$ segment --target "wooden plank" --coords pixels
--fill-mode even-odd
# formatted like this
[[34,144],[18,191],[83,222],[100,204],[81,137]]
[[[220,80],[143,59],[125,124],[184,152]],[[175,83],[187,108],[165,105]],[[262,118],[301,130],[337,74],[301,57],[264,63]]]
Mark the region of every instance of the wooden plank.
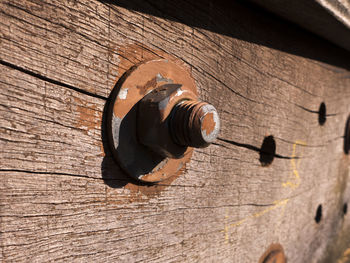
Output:
[[[28,259],[35,261],[66,261],[72,259],[99,260],[102,254],[104,259],[130,261],[158,257],[165,261],[181,258],[179,237],[183,233],[181,225],[183,214],[181,209],[183,196],[176,194],[181,186],[173,185],[164,192],[173,191],[169,196],[158,197],[156,203],[148,201],[159,194],[158,186],[151,187],[132,185],[124,186],[129,182],[110,158],[102,155],[100,130],[102,109],[105,101],[57,86],[11,68],[1,65],[1,72],[6,76],[1,84],[3,90],[1,122],[1,145],[4,150],[1,156],[1,230],[2,235],[1,244],[4,261],[24,261]],[[110,251],[106,248],[118,244],[119,249]],[[109,181],[108,172],[117,177]],[[108,183],[113,185],[116,189],[107,187]],[[143,225],[149,220],[149,227]],[[102,170],[108,168],[107,175]],[[173,236],[173,241],[168,240]]]
[[2,144],[6,145],[6,150],[2,152],[2,168],[54,173],[59,172],[71,174],[89,175],[93,176],[96,172],[95,168],[100,165],[103,152],[100,132],[102,113],[105,100],[99,99],[49,83],[5,66],[1,66],[3,77],[1,81],[2,90],[1,97],[1,131]]
[[[1,3],[2,20],[1,55],[0,59],[17,66],[84,91],[101,96],[107,97],[116,78],[124,72],[126,67],[137,61],[146,59],[150,56],[155,56],[152,46],[179,57],[190,65],[194,71],[199,67],[194,64],[198,59],[191,52],[198,49],[187,44],[192,42],[192,28],[185,25],[124,9],[118,9],[114,11],[115,7],[94,1],[81,3],[77,1],[59,5],[47,1],[34,0],[21,2],[15,1],[5,1]],[[233,37],[261,45],[269,46],[302,56],[320,59],[328,62],[345,64],[338,58],[342,53],[330,45],[315,45],[313,50],[306,47],[313,44],[318,40],[299,32],[294,28],[289,28],[289,34],[280,40],[279,36],[289,24],[278,23],[257,12],[253,13],[248,8],[237,3],[232,4],[228,7],[219,2],[217,10],[199,9],[197,5],[189,5],[182,1],[178,5],[193,11],[194,15],[181,17],[185,23]],[[117,2],[129,8],[137,8],[169,17],[169,6],[164,6],[164,12],[158,12],[163,8],[156,5],[140,5],[137,1]],[[232,48],[232,44],[242,48],[240,42],[235,41],[229,45],[225,51],[233,56],[234,60],[263,58],[260,53],[250,54],[252,50],[246,53]],[[293,72],[293,68],[285,71],[276,70],[273,74],[278,74],[283,80],[293,82],[284,78]],[[303,38],[304,46],[290,46],[289,42],[294,42],[295,37]],[[172,5],[173,19],[179,13],[183,12]],[[218,22],[214,25],[206,26],[207,17]],[[131,52],[130,45],[141,47],[135,53]],[[166,30],[167,35],[157,34],[155,29],[160,30]],[[255,64],[258,70],[260,63],[265,63],[270,60],[263,59]],[[325,48],[328,48],[328,56],[320,55]],[[291,59],[289,54],[280,54],[282,58]],[[232,9],[237,10],[234,17],[229,13]],[[270,33],[264,30],[267,26],[271,28]],[[210,51],[215,53],[219,50],[215,48]],[[293,75],[292,79],[301,80]],[[163,56],[158,51],[156,56]],[[279,41],[272,41],[278,37]],[[238,26],[233,28],[232,23]],[[151,27],[147,26],[149,22]]]
[[[95,19],[109,22],[109,33],[106,37],[113,52],[112,72],[106,85],[106,75],[96,73],[100,68],[88,63],[86,68],[78,65],[89,62],[89,56],[75,58],[78,63],[69,65],[68,69],[82,77],[88,70],[94,73],[94,89],[85,88],[82,78],[73,79],[59,62],[52,61],[43,56],[38,58],[42,66],[37,68],[28,62],[35,58],[34,53],[20,51],[15,44],[3,40],[0,48],[20,52],[13,55],[8,51],[7,64],[1,65],[1,130],[0,135],[3,152],[0,157],[1,169],[0,193],[1,203],[1,245],[3,261],[25,261],[30,254],[30,261],[132,261],[179,262],[188,261],[256,262],[271,242],[278,242],[283,245],[289,262],[318,262],[322,259],[341,257],[349,243],[349,216],[341,216],[342,204],[349,201],[349,158],[344,155],[342,147],[345,121],[349,112],[349,72],[334,55],[341,54],[344,61],[348,55],[293,29],[283,31],[268,18],[237,5],[235,16],[238,24],[251,30],[245,34],[259,33],[269,25],[271,42],[284,47],[293,37],[294,43],[305,55],[286,53],[274,48],[201,28],[197,28],[112,5],[90,2],[84,5],[76,1],[77,6],[59,11],[57,17],[69,17],[97,7],[108,10],[108,17]],[[101,123],[105,100],[93,94],[107,95],[114,79],[134,63],[150,58],[168,56],[164,53],[175,55],[189,65],[203,98],[218,107],[223,126],[219,141],[206,149],[197,150],[183,175],[156,186],[151,187],[134,184],[120,170],[108,154],[103,157]],[[269,167],[261,167],[258,151],[265,136],[275,136],[278,154],[287,158],[276,158]],[[53,46],[68,52],[68,47],[73,39],[85,48],[85,36],[76,35],[64,42],[52,36]],[[15,28],[21,25],[12,5],[7,5],[6,18],[2,17],[1,23],[13,23]],[[316,111],[323,100],[329,114],[325,125],[319,126]],[[192,9],[199,19],[217,16],[225,10],[210,11]],[[319,225],[313,221],[318,204],[323,204],[323,218]],[[49,11],[23,6],[38,16],[46,16]],[[23,33],[23,39],[18,39],[18,46],[31,46],[27,40],[29,33]],[[92,49],[98,49],[102,32],[90,44]],[[80,21],[75,29],[81,33],[87,25]],[[319,61],[312,60],[314,49],[322,55]],[[39,45],[31,44],[41,54],[49,54]],[[47,27],[53,27],[52,18],[47,16]],[[39,26],[32,14],[27,20]],[[48,74],[43,70],[49,67],[55,70]],[[104,51],[99,50],[98,57],[102,59]],[[287,159],[295,155],[301,159]],[[86,33],[96,29],[88,27]],[[339,61],[330,66],[327,62]],[[25,57],[27,62],[19,62]],[[15,17],[10,19],[8,13]]]
[[131,204],[127,202],[123,204],[123,198],[129,198],[127,191],[120,190],[118,194],[111,194],[102,180],[73,176],[49,174],[35,174],[23,172],[1,172],[1,198],[2,202],[1,219],[1,245],[4,262],[35,261],[45,262],[50,261],[66,262],[71,261],[94,261],[103,262],[116,260],[125,262],[146,260],[161,261],[181,261],[181,251],[182,229],[182,210],[175,206],[162,209],[156,204],[140,199]]
[[46,77],[104,97],[108,96],[106,89],[114,80],[109,79],[108,67],[110,66],[108,54],[108,8],[95,1],[81,3],[75,2],[55,3],[48,1],[1,1],[1,60],[8,62]]

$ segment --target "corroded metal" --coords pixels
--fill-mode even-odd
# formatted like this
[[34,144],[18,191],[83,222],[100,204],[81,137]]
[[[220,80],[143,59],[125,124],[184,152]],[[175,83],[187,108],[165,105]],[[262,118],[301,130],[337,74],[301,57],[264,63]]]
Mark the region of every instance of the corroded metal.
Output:
[[138,109],[138,137],[141,143],[162,156],[173,158],[181,158],[187,149],[187,147],[206,147],[215,140],[219,132],[220,124],[218,114],[215,107],[205,102],[198,101],[196,95],[179,84],[167,84],[154,90],[145,96],[140,102]]
[[194,80],[185,68],[166,60],[154,60],[133,67],[122,76],[117,82],[111,97],[111,103],[109,107],[108,123],[109,139],[113,155],[122,168],[133,178],[147,182],[156,182],[161,181],[177,173],[190,159],[194,147],[205,147],[215,140],[218,134],[220,125],[218,114],[214,107],[210,104],[198,101],[198,95]]
[[276,244],[271,244],[269,247],[261,257],[259,261],[259,263],[287,263],[283,248],[280,244],[274,243]]
[[170,123],[170,131],[173,139],[177,144],[199,148],[207,147],[210,143],[214,142],[218,135],[220,127],[220,122],[218,114],[215,107],[205,102],[190,100],[186,100],[179,103],[173,108]]
[[153,60],[135,66],[130,69],[119,79],[114,88],[110,97],[110,103],[108,111],[107,126],[108,139],[113,156],[124,171],[132,177],[139,180],[147,182],[156,182],[161,181],[177,173],[189,161],[192,154],[192,148],[187,148],[180,159],[175,159],[162,156],[140,143],[137,133],[137,114],[138,102],[151,92],[156,89],[168,84],[181,83],[181,90],[190,92],[197,98],[198,95],[195,83],[188,70],[185,68],[167,60]]
[[[138,109],[138,117],[137,121],[138,127],[138,137],[141,143],[151,150],[164,157],[175,158],[182,158],[189,145],[179,144],[174,141],[169,130],[171,130],[170,124],[171,116],[174,107],[183,100],[197,100],[197,96],[191,91],[180,84],[165,84],[149,93],[140,101]],[[185,120],[180,120],[181,124]]]

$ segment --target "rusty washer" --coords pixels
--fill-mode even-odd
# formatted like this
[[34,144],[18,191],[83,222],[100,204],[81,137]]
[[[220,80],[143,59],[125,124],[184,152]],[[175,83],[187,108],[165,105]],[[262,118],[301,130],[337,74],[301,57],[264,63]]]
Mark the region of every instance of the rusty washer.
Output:
[[214,106],[204,102],[198,101],[198,95],[195,83],[189,72],[185,68],[167,60],[153,60],[135,66],[126,72],[117,82],[112,92],[107,119],[107,129],[109,142],[114,157],[124,171],[134,178],[146,182],[159,182],[178,172],[190,159],[194,147],[206,147],[215,140],[218,135],[220,127],[220,122],[218,114]]
[[287,261],[284,252],[283,248],[280,244],[274,243],[276,244],[271,244],[265,252],[261,257],[259,261],[259,263],[286,263]]

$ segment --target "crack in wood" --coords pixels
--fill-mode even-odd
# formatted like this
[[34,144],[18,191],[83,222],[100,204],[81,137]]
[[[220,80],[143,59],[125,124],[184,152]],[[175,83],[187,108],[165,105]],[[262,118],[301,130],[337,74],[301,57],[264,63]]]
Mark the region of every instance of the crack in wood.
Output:
[[33,77],[37,78],[50,83],[73,90],[80,93],[96,98],[104,100],[107,100],[107,98],[103,96],[96,94],[90,92],[73,86],[47,77],[31,71],[8,62],[1,60],[0,59],[0,64],[2,65],[13,69],[29,75]]
[[[244,148],[260,153],[270,154],[270,152],[265,151],[260,148],[257,147],[249,144],[241,143],[235,141],[222,138],[219,138],[218,136],[218,140],[228,143],[235,146]],[[295,156],[296,157],[284,156],[276,153],[272,155],[274,156],[272,157],[283,159],[299,159],[299,157]]]

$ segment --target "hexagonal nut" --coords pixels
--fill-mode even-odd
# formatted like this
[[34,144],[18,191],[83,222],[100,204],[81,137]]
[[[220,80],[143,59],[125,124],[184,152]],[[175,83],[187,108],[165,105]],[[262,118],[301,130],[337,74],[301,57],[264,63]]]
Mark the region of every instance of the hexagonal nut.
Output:
[[173,140],[169,131],[169,120],[171,111],[176,104],[184,100],[196,100],[197,98],[193,93],[186,89],[182,88],[182,85],[178,84],[165,84],[149,93],[139,102],[137,118],[137,133],[139,142],[153,151],[164,157],[177,158],[182,158],[187,149],[187,146],[183,146],[176,144]]

